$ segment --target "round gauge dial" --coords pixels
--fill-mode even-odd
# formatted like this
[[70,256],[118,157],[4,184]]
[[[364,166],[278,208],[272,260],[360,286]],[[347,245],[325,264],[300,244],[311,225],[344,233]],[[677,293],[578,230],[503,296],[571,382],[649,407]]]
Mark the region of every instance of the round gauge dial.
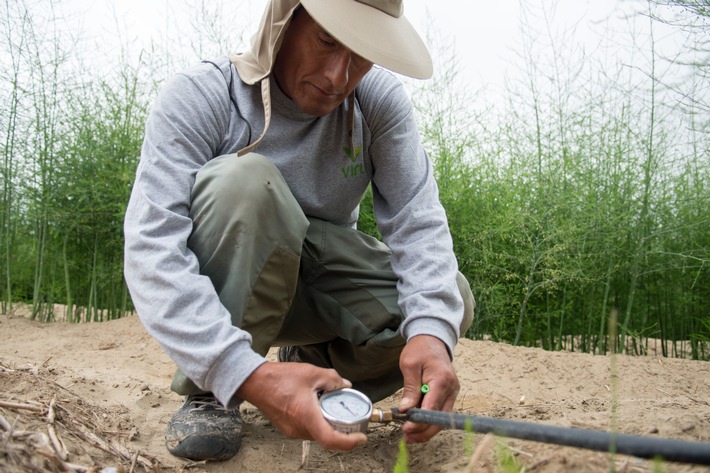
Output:
[[336,430],[347,433],[356,432],[365,432],[368,426],[370,418],[372,414],[372,403],[363,393],[349,388],[324,393],[320,399],[320,406],[324,417]]

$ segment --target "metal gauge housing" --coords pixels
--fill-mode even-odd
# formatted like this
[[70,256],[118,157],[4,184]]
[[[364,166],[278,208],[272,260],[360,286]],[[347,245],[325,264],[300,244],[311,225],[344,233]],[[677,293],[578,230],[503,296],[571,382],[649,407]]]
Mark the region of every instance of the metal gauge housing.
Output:
[[320,408],[325,419],[333,426],[335,430],[345,433],[366,432],[372,413],[373,408],[372,403],[369,398],[359,391],[349,388],[323,393],[320,398]]

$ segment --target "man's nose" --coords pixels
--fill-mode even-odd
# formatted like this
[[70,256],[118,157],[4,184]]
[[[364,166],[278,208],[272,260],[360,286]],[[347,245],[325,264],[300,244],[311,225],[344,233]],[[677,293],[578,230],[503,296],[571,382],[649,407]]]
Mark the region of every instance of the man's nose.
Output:
[[345,88],[349,80],[349,70],[351,62],[351,52],[343,47],[341,50],[333,53],[329,58],[324,70],[326,78],[330,81],[336,91],[341,93]]

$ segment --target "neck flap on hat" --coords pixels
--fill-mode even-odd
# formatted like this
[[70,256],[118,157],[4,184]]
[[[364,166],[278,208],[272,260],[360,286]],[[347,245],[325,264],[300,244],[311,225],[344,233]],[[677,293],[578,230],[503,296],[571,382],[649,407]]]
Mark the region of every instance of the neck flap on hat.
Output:
[[231,54],[230,59],[235,65],[242,81],[248,84],[253,84],[269,76],[272,70],[274,62],[284,36],[285,32],[289,25],[293,14],[300,4],[300,0],[270,0],[262,17],[259,28],[252,38],[251,47],[247,52]]
[[271,74],[274,62],[285,32],[289,25],[293,14],[300,4],[300,0],[271,0],[266,8],[259,27],[251,42],[251,49],[245,52],[232,54],[230,59],[237,69],[241,80],[251,85],[261,81],[261,90],[265,121],[263,130],[259,137],[252,143],[237,152],[239,157],[256,149],[264,137],[269,127],[271,115],[271,104],[269,75]]

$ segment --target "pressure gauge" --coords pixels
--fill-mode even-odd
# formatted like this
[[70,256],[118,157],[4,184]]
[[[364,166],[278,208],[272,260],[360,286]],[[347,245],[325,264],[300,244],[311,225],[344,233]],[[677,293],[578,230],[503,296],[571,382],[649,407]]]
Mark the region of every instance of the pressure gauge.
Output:
[[325,419],[332,425],[335,430],[346,433],[366,432],[372,413],[372,404],[369,398],[362,393],[356,390],[348,388],[323,393],[320,398],[320,408]]

